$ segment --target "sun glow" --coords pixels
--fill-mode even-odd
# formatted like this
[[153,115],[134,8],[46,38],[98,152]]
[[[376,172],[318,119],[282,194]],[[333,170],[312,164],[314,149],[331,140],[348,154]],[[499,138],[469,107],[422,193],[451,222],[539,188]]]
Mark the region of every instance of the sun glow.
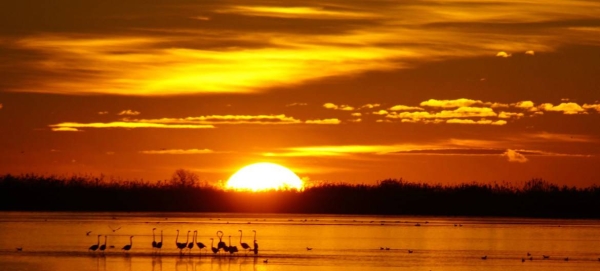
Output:
[[302,189],[304,185],[302,180],[292,171],[280,165],[272,163],[256,163],[244,167],[231,176],[227,182],[226,187],[231,189],[242,190],[260,191],[267,190],[277,190],[290,188],[295,189]]

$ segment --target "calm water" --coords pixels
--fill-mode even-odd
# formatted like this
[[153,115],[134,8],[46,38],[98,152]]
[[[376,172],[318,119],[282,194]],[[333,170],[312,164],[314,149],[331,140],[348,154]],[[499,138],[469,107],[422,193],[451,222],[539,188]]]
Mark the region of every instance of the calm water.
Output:
[[[0,212],[0,270],[128,270],[359,270],[589,270],[600,270],[600,220],[562,220],[380,216],[282,215],[247,214],[189,213],[44,213]],[[231,243],[241,249],[239,230],[244,230],[243,242],[253,245],[252,230],[256,230],[260,250],[258,256],[241,251],[235,255],[213,255],[209,250],[200,252],[197,247],[181,256],[175,244],[177,228],[183,233],[178,241],[185,242],[187,231],[199,230],[198,241],[210,246],[210,238],[215,238],[219,229],[225,233],[224,241],[228,242],[231,234]],[[108,250],[104,253],[87,251],[90,246],[97,243],[97,234],[108,235]],[[158,256],[152,249],[152,228],[157,228],[156,239],[160,241],[160,231],[163,230],[163,248]],[[134,236],[132,250],[126,254],[120,248],[129,243],[130,235]],[[550,259],[543,259],[542,255],[549,255]],[[531,261],[526,253],[533,255]],[[481,258],[487,254],[487,261]]]

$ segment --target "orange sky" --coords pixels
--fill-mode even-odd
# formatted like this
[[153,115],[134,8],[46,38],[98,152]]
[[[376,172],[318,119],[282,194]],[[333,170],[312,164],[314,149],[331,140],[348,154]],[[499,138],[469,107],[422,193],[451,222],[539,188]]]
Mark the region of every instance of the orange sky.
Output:
[[168,179],[177,168],[191,169],[208,182],[224,180],[245,164],[268,161],[283,164],[310,181],[370,183],[389,177],[436,183],[509,181],[519,183],[536,177],[560,184],[587,186],[600,183],[600,75],[600,1],[545,1],[543,5],[529,1],[289,1],[192,1],[188,0],[116,1],[33,0],[3,4],[0,15],[0,173],[93,174],[150,180]]

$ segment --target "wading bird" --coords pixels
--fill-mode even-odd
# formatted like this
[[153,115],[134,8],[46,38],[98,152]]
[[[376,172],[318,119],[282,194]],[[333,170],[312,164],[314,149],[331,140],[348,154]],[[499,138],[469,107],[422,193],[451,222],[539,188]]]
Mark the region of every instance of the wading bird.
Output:
[[206,248],[206,244],[205,246],[202,242],[197,242],[197,231],[194,231],[194,241],[199,249],[201,253],[202,249]]
[[130,242],[129,244],[124,246],[122,249],[123,250],[127,251],[126,252],[130,250],[132,247],[132,238],[135,236],[130,236]]
[[217,236],[219,239],[219,241],[217,247],[218,249],[222,249],[226,251],[228,251],[226,243],[222,241],[223,233],[222,231],[217,231]]
[[240,234],[240,244],[243,249],[247,252],[250,248],[250,246],[246,243],[242,242],[242,237],[243,235],[242,230],[239,230]]
[[157,242],[155,240],[155,232],[156,228],[153,228],[152,230],[153,236],[152,247],[153,249],[157,248]]
[[161,236],[160,243],[159,241],[156,245],[156,247],[160,253],[160,251],[161,247],[162,249],[163,241],[163,232],[161,229]]
[[103,252],[104,252],[107,246],[107,237],[105,234],[105,240],[104,244],[99,247],[99,250]]
[[254,254],[258,254],[258,248],[259,248],[256,238],[256,230],[253,230],[254,234],[254,238],[253,245],[254,246],[253,250]]
[[[196,231],[194,231],[193,238],[192,237],[192,242],[189,242],[187,245],[188,250],[189,248],[189,253],[191,253],[191,250],[194,246],[195,239],[195,235]],[[189,232],[191,231],[188,231],[188,235],[189,237]]]
[[95,244],[89,247],[88,251],[91,250],[91,251],[95,251],[99,248],[100,240],[99,242],[100,238],[101,235],[98,235],[97,238],[97,244]]
[[[180,254],[182,253],[182,249],[186,248],[187,244],[187,240],[186,243],[179,243],[178,240],[179,234],[179,230],[177,230],[176,243],[177,248],[180,249]],[[189,236],[189,231],[188,234]]]
[[214,238],[210,238],[211,242],[211,249],[214,254],[218,253],[219,251],[219,249],[215,247],[214,246]]
[[238,252],[238,250],[237,246],[231,246],[231,234],[229,237],[229,245],[228,250],[230,254],[232,254]]
[[306,247],[307,252],[308,251],[310,251],[314,248],[309,247]]

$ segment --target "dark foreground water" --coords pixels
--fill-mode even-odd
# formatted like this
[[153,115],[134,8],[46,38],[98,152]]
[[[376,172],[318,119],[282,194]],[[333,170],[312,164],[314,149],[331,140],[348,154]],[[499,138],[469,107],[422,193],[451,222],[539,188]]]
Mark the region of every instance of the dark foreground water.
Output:
[[[56,213],[0,212],[0,271],[21,270],[128,270],[374,270],[596,270],[600,270],[600,220],[586,220],[515,219],[379,216],[246,214],[192,213]],[[185,242],[188,231],[198,230],[198,241],[208,246],[208,250],[178,250],[175,243],[177,230],[181,231],[178,242]],[[218,240],[216,233],[220,230],[224,233],[223,241],[237,246],[240,252],[233,254],[225,253],[213,254],[210,249],[212,237]],[[257,232],[258,254],[244,252],[240,244],[240,229],[244,233],[242,242],[253,245],[253,230]],[[97,235],[101,235],[100,245],[104,244],[104,235],[108,236],[106,252],[88,251],[89,246],[97,244]],[[159,242],[163,231],[163,247],[157,252],[152,247],[153,238]],[[131,251],[125,252],[121,248],[129,243],[130,236],[134,236]],[[152,236],[152,228],[156,228],[156,237]]]

